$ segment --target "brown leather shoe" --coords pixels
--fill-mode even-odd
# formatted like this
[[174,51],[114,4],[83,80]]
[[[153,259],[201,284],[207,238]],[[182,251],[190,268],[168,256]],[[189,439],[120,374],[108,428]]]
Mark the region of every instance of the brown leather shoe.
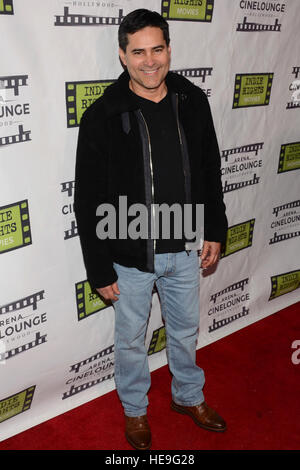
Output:
[[197,425],[207,430],[213,431],[222,432],[226,430],[226,424],[224,420],[211,408],[204,401],[202,404],[194,406],[185,406],[179,405],[172,401],[171,404],[171,408],[176,411],[182,414],[186,414],[190,416],[194,421]]
[[147,415],[136,417],[129,417],[125,415],[125,422],[126,426],[125,431],[125,435],[128,441],[135,449],[140,450],[145,450],[150,449],[151,445],[151,433],[147,418]]

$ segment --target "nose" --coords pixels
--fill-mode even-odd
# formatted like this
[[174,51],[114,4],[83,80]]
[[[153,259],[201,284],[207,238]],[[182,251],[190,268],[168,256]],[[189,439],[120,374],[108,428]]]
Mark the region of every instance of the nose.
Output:
[[151,52],[150,52],[145,56],[145,60],[144,62],[147,67],[151,68],[154,64],[155,63],[154,58]]

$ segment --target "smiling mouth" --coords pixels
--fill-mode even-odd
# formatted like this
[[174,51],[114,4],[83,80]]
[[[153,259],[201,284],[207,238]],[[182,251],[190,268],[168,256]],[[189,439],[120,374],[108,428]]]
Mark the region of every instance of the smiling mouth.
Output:
[[159,69],[154,69],[156,70],[152,70],[146,71],[148,70],[142,70],[143,73],[147,75],[152,75],[156,73],[156,71],[157,73]]

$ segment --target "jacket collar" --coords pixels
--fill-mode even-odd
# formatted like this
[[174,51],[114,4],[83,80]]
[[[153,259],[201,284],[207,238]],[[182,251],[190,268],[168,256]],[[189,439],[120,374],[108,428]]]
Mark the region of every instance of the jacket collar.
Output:
[[[103,102],[106,108],[107,114],[111,116],[138,109],[137,101],[134,98],[129,88],[129,83],[130,77],[127,70],[125,70],[114,83],[107,88],[103,96]],[[177,94],[190,94],[195,86],[188,80],[174,72],[168,72],[166,78],[166,82],[169,92]]]

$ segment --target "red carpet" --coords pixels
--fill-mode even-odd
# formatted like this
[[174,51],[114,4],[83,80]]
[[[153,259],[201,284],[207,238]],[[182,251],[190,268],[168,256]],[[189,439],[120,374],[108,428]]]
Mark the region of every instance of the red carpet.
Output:
[[[203,430],[195,425],[189,417],[181,415],[170,410],[170,376],[167,366],[152,373],[152,385],[149,395],[150,404],[148,413],[153,435],[152,450],[298,450],[300,446],[300,402],[299,398],[300,378],[300,364],[293,364],[291,357],[294,351],[291,347],[293,341],[300,340],[300,302],[199,350],[197,354],[198,364],[204,368],[206,376],[205,397],[209,405],[217,410],[227,422],[228,430],[224,433],[215,433]],[[132,450],[124,437],[122,409],[115,391],[110,393],[0,443],[0,450],[73,450],[77,449]]]

